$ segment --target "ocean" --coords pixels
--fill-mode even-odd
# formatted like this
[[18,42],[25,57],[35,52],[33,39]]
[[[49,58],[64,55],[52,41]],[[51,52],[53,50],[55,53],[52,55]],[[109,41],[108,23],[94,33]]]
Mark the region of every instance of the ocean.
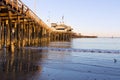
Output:
[[22,48],[19,50],[17,50],[13,53],[10,52],[5,49],[1,50],[0,51],[0,76],[1,80],[120,80],[120,38],[75,38],[77,39],[73,39],[69,42],[50,42],[47,46],[41,47],[28,47]]

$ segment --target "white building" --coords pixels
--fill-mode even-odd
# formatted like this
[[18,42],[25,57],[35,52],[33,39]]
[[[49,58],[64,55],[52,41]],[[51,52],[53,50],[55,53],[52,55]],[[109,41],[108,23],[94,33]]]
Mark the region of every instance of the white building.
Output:
[[72,30],[71,26],[66,26],[68,25],[63,24],[51,23],[51,27],[53,31],[57,31],[66,32],[71,32],[73,29]]

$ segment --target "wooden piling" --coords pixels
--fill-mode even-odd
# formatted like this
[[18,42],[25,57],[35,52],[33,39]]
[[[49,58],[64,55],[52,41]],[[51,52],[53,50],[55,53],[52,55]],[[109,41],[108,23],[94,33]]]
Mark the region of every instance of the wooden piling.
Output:
[[1,38],[2,27],[1,22],[1,17],[0,20],[0,50],[2,48],[1,41],[2,41]]
[[20,48],[20,47],[29,46],[34,46],[36,45],[43,46],[47,45],[45,44],[50,42],[48,41],[60,41],[69,40],[70,38],[70,33],[64,32],[55,32],[50,29],[37,15],[24,4],[20,1],[22,0],[1,0],[0,3],[1,3],[0,8],[0,48],[5,47],[10,47],[11,50],[17,47]]

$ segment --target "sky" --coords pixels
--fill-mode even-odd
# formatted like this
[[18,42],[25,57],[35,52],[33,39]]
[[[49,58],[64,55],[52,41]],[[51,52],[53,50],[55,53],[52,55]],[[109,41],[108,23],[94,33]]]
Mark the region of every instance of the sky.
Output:
[[71,26],[74,30],[72,31],[83,34],[84,35],[95,35],[101,37],[120,37],[120,0],[20,0],[25,4],[39,16],[45,23],[49,25],[51,23],[58,23],[62,22],[62,18],[64,15],[64,20],[63,20],[65,24]]

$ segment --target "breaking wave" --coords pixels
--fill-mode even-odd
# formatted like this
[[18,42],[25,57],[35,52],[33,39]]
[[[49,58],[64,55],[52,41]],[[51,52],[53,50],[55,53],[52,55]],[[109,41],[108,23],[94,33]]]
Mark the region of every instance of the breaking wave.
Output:
[[120,54],[120,50],[110,50],[96,49],[82,49],[68,48],[61,48],[47,47],[25,47],[25,49],[30,49],[41,50],[45,50],[58,51],[62,51],[75,52],[83,52],[96,53],[109,53]]

